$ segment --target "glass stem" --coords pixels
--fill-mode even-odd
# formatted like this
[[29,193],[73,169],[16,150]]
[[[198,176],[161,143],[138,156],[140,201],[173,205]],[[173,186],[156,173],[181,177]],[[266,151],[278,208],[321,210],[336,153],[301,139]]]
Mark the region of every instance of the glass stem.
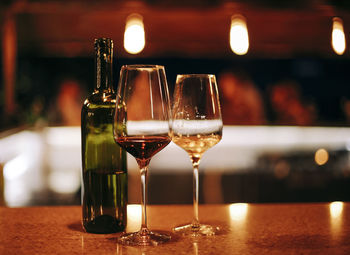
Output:
[[137,161],[140,168],[141,180],[141,202],[142,216],[142,220],[141,227],[140,231],[139,231],[141,235],[146,235],[150,232],[149,231],[147,227],[147,215],[146,211],[147,199],[147,176],[149,160],[139,160]]
[[191,159],[192,159],[193,169],[193,202],[194,216],[192,224],[193,229],[194,228],[199,228],[199,218],[198,214],[199,194],[199,167],[200,157],[192,156]]

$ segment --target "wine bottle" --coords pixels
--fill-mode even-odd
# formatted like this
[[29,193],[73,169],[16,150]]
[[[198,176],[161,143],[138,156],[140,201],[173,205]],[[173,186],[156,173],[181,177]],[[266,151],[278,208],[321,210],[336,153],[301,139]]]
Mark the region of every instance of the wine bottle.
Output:
[[113,41],[110,39],[100,38],[95,40],[95,55],[96,79],[93,93],[86,99],[82,108],[81,117],[82,161],[82,203],[83,225],[84,229],[88,232],[95,233],[113,233],[125,230],[126,224],[127,186],[126,152],[120,148],[118,144],[114,141],[113,128],[116,98],[116,93],[112,83]]

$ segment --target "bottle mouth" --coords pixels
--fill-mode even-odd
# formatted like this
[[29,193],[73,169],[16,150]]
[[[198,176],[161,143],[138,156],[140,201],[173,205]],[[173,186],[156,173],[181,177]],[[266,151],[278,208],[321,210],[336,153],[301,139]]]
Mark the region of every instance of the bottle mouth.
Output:
[[107,49],[113,48],[113,40],[109,38],[97,38],[97,40],[96,38],[94,44],[95,46],[96,51],[98,48]]

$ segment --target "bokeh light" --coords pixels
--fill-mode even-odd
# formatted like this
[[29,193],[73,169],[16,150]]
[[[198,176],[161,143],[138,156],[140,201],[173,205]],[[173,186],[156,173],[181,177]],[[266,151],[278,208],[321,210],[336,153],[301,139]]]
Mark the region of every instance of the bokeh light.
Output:
[[145,34],[143,20],[142,16],[138,14],[132,14],[127,17],[127,18],[124,36],[124,47],[127,52],[131,54],[137,54],[141,52],[144,48],[145,46]]
[[244,55],[248,52],[249,46],[249,39],[247,26],[246,21],[243,16],[239,15],[235,15],[231,18],[230,39],[230,45],[231,49],[235,54],[240,55]]

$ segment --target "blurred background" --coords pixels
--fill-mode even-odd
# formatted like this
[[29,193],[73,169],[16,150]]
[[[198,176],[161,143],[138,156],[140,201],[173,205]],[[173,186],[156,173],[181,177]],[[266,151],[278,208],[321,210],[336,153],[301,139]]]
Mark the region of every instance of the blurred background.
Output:
[[[111,37],[114,41],[114,83],[116,87],[121,64],[160,64],[165,66],[171,94],[177,73],[212,73],[216,75],[220,91],[224,128],[223,140],[204,155],[200,169],[200,203],[264,202],[297,202],[350,201],[350,77],[350,53],[348,46],[350,26],[350,2],[343,0],[280,1],[276,0],[235,1],[219,0],[164,0],[121,1],[111,0],[1,0],[0,5],[1,48],[0,77],[0,203],[11,207],[23,206],[80,204],[81,153],[80,140],[80,110],[85,98],[92,92],[95,78],[93,41],[97,37]],[[172,143],[152,159],[149,182],[149,202],[155,204],[178,203],[192,203],[192,175],[191,164],[185,152]],[[136,203],[139,197],[139,176],[134,158],[128,157],[129,179],[129,202]]]

